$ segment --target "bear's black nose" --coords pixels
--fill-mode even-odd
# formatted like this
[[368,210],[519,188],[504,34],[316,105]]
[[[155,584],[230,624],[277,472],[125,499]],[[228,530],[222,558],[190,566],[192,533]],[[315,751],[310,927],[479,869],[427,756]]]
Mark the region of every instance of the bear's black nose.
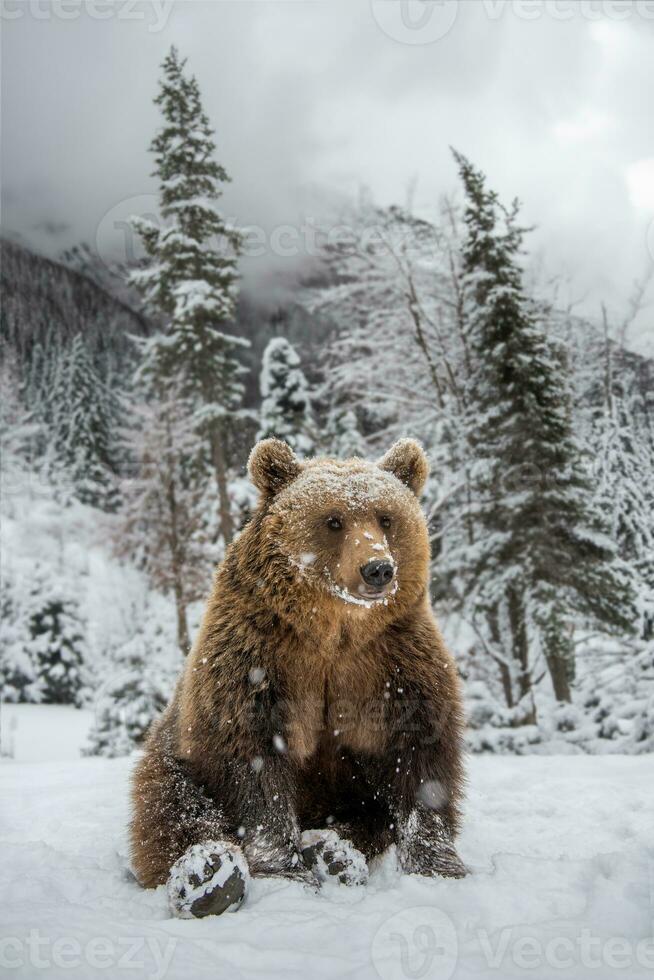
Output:
[[393,565],[389,562],[384,560],[373,560],[362,566],[360,570],[362,577],[367,585],[380,589],[386,585],[392,580],[394,573]]

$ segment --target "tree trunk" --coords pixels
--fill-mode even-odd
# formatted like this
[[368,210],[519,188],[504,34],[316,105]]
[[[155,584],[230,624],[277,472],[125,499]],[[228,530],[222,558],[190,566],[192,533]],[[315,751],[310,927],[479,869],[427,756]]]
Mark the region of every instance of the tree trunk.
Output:
[[529,664],[528,635],[526,626],[522,596],[513,586],[508,591],[508,609],[512,640],[512,654],[519,666],[518,684],[521,702],[525,697],[531,697],[532,705],[524,720],[523,724],[536,724],[536,715]]
[[183,656],[187,656],[190,649],[190,639],[188,629],[186,606],[183,596],[183,591],[181,585],[181,580],[176,574],[174,589],[176,607],[177,627],[177,642]]
[[[497,659],[500,677],[507,707],[513,708],[515,704],[513,694],[511,676],[510,672],[506,663],[501,660]],[[501,641],[498,617],[498,611],[495,605],[489,612],[488,616],[491,638],[494,645],[501,650]]]
[[171,523],[169,539],[171,555],[171,566],[173,582],[173,589],[176,607],[177,629],[177,641],[183,656],[188,654],[190,645],[183,585],[183,562],[181,558],[180,544],[177,523],[177,504],[173,481],[169,479],[167,494]]
[[[166,492],[170,521],[169,543],[171,558],[171,567],[176,608],[177,628],[177,641],[183,656],[187,656],[190,648],[190,641],[188,629],[186,607],[183,585],[184,562],[183,557],[183,544],[180,540],[178,524],[178,508],[173,474],[168,472],[166,482]],[[172,436],[168,419],[167,426],[168,448],[172,453]]]
[[550,619],[545,625],[544,630],[543,643],[545,650],[545,658],[552,682],[555,695],[558,701],[570,703],[572,699],[570,683],[574,676],[574,649],[570,633],[559,614],[553,613]]
[[444,409],[444,402],[442,390],[438,377],[436,366],[433,361],[431,355],[423,330],[418,309],[418,300],[413,281],[410,275],[408,279],[409,292],[407,296],[410,314],[414,323],[416,340],[425,358],[429,371],[431,380],[435,390],[440,410]]
[[570,703],[572,699],[571,694],[570,686],[567,674],[567,666],[565,662],[557,657],[552,657],[548,656],[546,659],[552,682],[555,695],[558,701]]
[[226,546],[232,541],[234,532],[229,503],[225,458],[219,425],[214,425],[211,432],[211,451],[218,493],[220,526],[225,545]]

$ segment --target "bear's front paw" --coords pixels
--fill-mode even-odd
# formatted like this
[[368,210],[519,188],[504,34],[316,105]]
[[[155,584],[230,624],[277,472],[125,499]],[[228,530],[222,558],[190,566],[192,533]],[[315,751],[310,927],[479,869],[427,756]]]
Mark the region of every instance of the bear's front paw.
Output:
[[249,870],[243,853],[237,846],[224,842],[209,841],[191,846],[173,866],[170,872],[167,887],[169,903],[172,911],[178,918],[189,918],[216,915],[237,910],[245,897],[249,879]]
[[469,873],[452,844],[442,844],[435,846],[427,844],[423,848],[415,847],[408,849],[400,849],[399,854],[401,867],[406,873],[427,876],[437,876],[455,878],[463,878]]
[[336,831],[330,829],[303,831],[301,839],[301,855],[306,865],[321,883],[334,878],[345,885],[365,885],[368,880],[368,867],[364,856],[350,841],[340,838]]

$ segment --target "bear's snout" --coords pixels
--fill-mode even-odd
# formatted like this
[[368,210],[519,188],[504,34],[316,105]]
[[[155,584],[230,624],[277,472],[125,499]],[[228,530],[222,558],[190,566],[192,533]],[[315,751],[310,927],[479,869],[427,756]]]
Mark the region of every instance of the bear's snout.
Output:
[[368,562],[360,568],[361,575],[366,585],[377,590],[385,588],[391,581],[394,575],[394,567],[389,561],[381,559]]

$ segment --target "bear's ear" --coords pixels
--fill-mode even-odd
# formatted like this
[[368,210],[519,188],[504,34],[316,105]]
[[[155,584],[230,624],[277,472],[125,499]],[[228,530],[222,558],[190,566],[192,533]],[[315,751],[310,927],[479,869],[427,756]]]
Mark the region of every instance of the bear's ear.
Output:
[[419,496],[429,475],[429,463],[426,455],[421,445],[415,439],[405,438],[396,442],[378,462],[379,467],[391,473],[414,492],[415,496]]
[[271,496],[275,494],[299,475],[301,468],[301,464],[288,444],[276,438],[268,438],[257,443],[252,450],[248,462],[248,470],[251,481],[262,494]]

